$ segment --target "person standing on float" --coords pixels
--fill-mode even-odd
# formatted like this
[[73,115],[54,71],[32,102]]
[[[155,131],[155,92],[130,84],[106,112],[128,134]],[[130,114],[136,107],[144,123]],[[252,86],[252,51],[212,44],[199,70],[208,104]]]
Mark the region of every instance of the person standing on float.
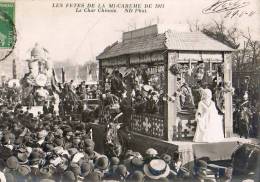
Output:
[[202,98],[198,105],[198,109],[196,113],[196,117],[197,125],[196,132],[193,141],[196,142],[205,142],[209,143],[214,142],[218,142],[224,139],[223,124],[223,119],[221,115],[219,115],[216,107],[214,101],[212,101],[212,92],[208,89],[204,89],[203,92]]

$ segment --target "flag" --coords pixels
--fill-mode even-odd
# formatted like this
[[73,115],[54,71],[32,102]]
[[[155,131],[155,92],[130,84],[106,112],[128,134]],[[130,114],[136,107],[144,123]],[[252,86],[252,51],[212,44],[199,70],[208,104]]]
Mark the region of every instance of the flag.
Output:
[[51,85],[53,90],[59,93],[61,92],[58,86],[58,82],[56,76],[55,70],[53,68],[52,70]]

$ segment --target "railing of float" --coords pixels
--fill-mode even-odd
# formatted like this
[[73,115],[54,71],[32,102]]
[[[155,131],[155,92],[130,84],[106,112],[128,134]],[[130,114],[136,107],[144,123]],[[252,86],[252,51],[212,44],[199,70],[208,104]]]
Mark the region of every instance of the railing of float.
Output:
[[131,117],[130,127],[131,131],[148,136],[164,139],[165,134],[164,121],[164,117],[162,116],[150,114],[132,114]]
[[197,122],[196,124],[195,117],[195,113],[193,112],[188,112],[182,111],[177,113],[177,125],[175,129],[174,127],[174,133],[173,140],[192,140],[195,134],[196,128]]
[[[167,131],[165,125],[166,123],[163,116],[151,114],[132,114],[131,117],[130,127],[131,131],[148,136],[164,139]],[[176,128],[173,128],[174,131],[173,136],[173,140],[191,140],[194,136],[196,128],[195,113],[191,112],[179,112],[177,115],[177,124]]]

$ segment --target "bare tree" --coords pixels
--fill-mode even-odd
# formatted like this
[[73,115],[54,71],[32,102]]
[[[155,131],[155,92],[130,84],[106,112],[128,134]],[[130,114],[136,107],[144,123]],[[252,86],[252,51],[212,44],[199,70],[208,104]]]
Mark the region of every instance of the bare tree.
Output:
[[219,41],[227,45],[232,48],[237,49],[239,46],[240,45],[238,40],[241,35],[240,36],[240,31],[238,30],[236,26],[227,27],[225,23],[224,19],[219,20],[221,21],[213,20],[208,24],[204,24],[200,23],[198,19],[197,19],[193,21],[189,20],[187,20],[187,22],[189,29],[190,32],[200,31],[204,33],[210,37]]
[[223,18],[219,21],[213,20],[212,23],[207,24],[202,30],[202,32],[211,37],[221,42],[234,49],[236,49],[240,46],[239,42],[240,32],[237,28],[236,26],[227,27]]
[[243,33],[242,34],[243,38],[244,37],[248,44],[248,46],[250,53],[249,57],[250,61],[251,63],[252,61],[251,68],[252,72],[253,70],[258,68],[257,61],[259,59],[260,55],[260,46],[259,41],[253,40],[250,32],[250,31],[249,27],[248,30],[247,34]]

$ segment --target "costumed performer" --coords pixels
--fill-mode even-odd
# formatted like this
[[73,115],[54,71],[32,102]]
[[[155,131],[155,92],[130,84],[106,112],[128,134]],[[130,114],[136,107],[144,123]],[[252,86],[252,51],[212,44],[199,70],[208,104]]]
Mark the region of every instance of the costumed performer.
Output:
[[218,142],[224,139],[223,124],[222,116],[218,114],[217,108],[216,107],[214,101],[212,101],[212,92],[208,89],[204,89],[203,91],[202,98],[198,105],[198,109],[195,117],[197,122],[197,126],[195,135],[193,141],[196,142],[208,142],[206,143]]

